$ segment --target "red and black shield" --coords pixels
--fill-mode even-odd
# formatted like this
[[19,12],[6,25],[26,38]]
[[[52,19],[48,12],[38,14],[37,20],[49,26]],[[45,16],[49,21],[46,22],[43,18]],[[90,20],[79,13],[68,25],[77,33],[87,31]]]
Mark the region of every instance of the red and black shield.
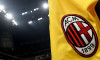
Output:
[[65,36],[68,42],[78,54],[84,57],[89,57],[93,56],[96,52],[98,47],[98,39],[95,31],[91,24],[84,18],[81,16],[74,14],[69,14],[71,15],[67,15],[62,18],[61,25]]

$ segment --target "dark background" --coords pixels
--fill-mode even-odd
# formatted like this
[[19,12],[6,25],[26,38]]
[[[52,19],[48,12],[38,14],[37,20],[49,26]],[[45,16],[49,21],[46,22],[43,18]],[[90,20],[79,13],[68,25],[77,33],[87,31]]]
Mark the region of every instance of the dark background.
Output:
[[[48,18],[49,11],[48,9],[44,9],[42,5],[44,4],[42,3],[48,3],[48,0],[0,0],[0,4],[5,6],[5,11],[6,9],[7,13],[12,13],[14,17],[14,18],[18,24],[17,26],[13,25],[11,21],[7,19],[6,19],[4,15],[6,15],[2,12],[0,12],[0,58],[7,59],[13,59],[11,58],[15,59],[30,58],[37,58],[41,59],[45,57],[47,57],[47,59],[49,55],[49,58],[48,60],[51,58],[50,44],[49,29],[49,16]],[[100,5],[100,3],[99,1],[96,7],[96,11],[98,15],[99,18],[100,16],[100,7],[99,9]],[[22,15],[23,12],[29,12],[25,15]],[[28,24],[29,20],[30,21],[34,22],[32,24]],[[39,21],[38,22],[38,18],[39,18],[42,17],[43,19]],[[39,10],[35,11],[34,10],[35,8],[39,8]],[[29,11],[33,11],[32,13]]]
[[[10,21],[5,18],[3,13],[0,14],[0,16],[3,18],[0,18],[0,23],[1,27],[0,25],[1,32],[0,30],[1,38],[1,50],[0,48],[1,53],[1,58],[8,57],[13,58],[17,57],[15,58],[27,58],[36,56],[44,54],[49,54],[50,56],[50,46],[49,29],[49,20],[48,13],[49,15],[48,9],[44,9],[42,5],[44,4],[42,3],[48,3],[48,1],[46,0],[0,0],[0,4],[5,6],[5,10],[9,13],[12,13],[14,17],[14,18],[18,24],[17,26],[13,25],[11,21]],[[29,12],[25,15],[22,15],[23,12]],[[33,22],[32,24],[28,24],[28,21],[32,21]],[[38,18],[39,18],[42,17],[43,19],[39,21],[38,22]],[[39,8],[39,10],[35,11],[34,10],[35,8]],[[33,11],[32,13],[29,11]],[[2,57],[2,55],[3,55],[5,56]]]

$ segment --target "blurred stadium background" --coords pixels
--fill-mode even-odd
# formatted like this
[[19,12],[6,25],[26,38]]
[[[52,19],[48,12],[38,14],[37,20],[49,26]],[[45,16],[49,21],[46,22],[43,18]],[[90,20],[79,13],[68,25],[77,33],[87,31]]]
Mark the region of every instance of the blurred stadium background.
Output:
[[[49,28],[49,9],[48,0],[0,0],[0,60],[51,60],[51,54],[50,45]],[[99,17],[100,15],[99,13],[100,9],[100,3],[99,1],[96,7],[96,10],[98,14]]]

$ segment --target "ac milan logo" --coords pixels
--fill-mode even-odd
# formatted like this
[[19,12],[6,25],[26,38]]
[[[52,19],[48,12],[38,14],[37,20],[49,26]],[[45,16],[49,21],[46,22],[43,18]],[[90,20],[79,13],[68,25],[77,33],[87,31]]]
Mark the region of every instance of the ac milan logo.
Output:
[[74,14],[69,14],[71,15],[67,15],[63,17],[61,23],[63,31],[67,41],[68,41],[68,42],[78,54],[84,57],[89,57],[93,56],[96,52],[98,47],[98,39],[95,31],[91,24],[84,18],[78,15]]

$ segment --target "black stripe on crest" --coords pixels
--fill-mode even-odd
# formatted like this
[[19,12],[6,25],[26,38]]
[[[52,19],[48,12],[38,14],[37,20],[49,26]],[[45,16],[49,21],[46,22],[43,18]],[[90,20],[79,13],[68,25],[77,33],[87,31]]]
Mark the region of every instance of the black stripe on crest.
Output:
[[77,37],[69,25],[69,28],[75,37],[80,46],[81,48],[82,46]]
[[[71,39],[73,42],[76,47],[77,45],[74,40],[70,33],[68,32],[67,31],[66,35],[68,34]],[[72,41],[69,40],[68,36],[67,37],[70,42]],[[73,43],[71,43],[71,44],[72,44]]]

